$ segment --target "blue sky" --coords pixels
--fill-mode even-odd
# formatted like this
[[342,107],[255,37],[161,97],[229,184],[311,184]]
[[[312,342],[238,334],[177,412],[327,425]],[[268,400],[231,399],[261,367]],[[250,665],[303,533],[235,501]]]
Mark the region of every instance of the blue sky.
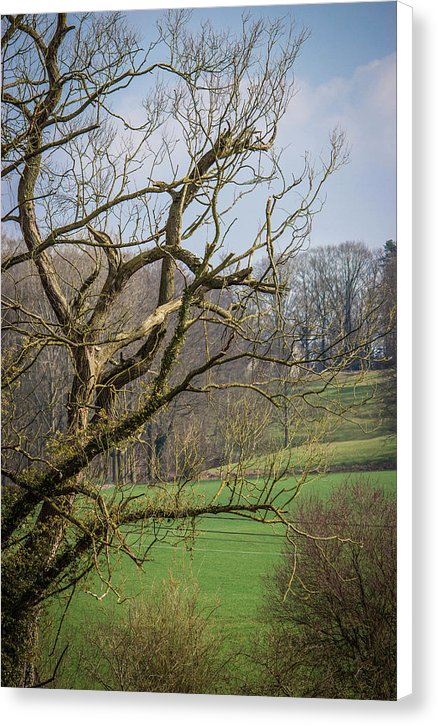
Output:
[[[295,64],[295,78],[298,91],[278,131],[277,143],[286,149],[282,161],[289,171],[301,171],[303,152],[308,151],[315,160],[327,153],[329,134],[337,125],[346,131],[350,148],[350,163],[329,179],[325,189],[326,199],[322,212],[316,216],[312,230],[311,241],[313,245],[338,243],[348,240],[360,240],[373,247],[381,247],[387,239],[396,237],[396,2],[361,2],[355,3],[275,5],[253,6],[252,14],[272,17],[289,15],[294,18],[298,29],[304,26],[311,32]],[[216,28],[238,29],[243,6],[194,8],[191,21],[193,26],[208,17]],[[145,45],[155,34],[155,23],[163,11],[157,10],[135,10],[127,12],[129,21],[144,39]],[[134,85],[116,101],[126,111],[144,114],[141,105],[141,86]],[[249,224],[256,221],[255,216],[263,214],[265,200],[255,195],[246,199],[240,211]],[[123,8],[120,2],[98,2],[98,10]],[[230,244],[238,248],[241,243],[236,233],[235,239],[230,235]],[[96,2],[90,1],[90,9],[96,9]],[[76,9],[73,0],[69,9]]]
[[[334,76],[350,74],[359,66],[396,51],[395,2],[360,2],[353,3],[305,4],[254,6],[253,13],[265,17],[275,17],[289,14],[294,17],[298,27],[304,26],[310,29],[311,35],[296,66],[297,73],[303,76],[308,81],[316,84],[321,83]],[[208,15],[214,22],[216,26],[228,26],[237,28],[243,6],[233,8],[227,7],[214,7],[193,10],[193,22]],[[150,17],[150,11],[146,14]]]
[[[373,247],[379,247],[389,238],[396,238],[396,2],[375,2],[371,3],[351,3],[255,6],[254,15],[283,16],[290,13],[299,28],[305,26],[311,31],[295,67],[296,84],[299,90],[279,130],[278,142],[288,147],[284,159],[299,170],[301,157],[307,149],[316,159],[327,150],[328,134],[338,124],[346,131],[351,151],[349,164],[328,181],[324,209],[315,220],[312,233],[312,244],[330,244],[350,240],[361,240]],[[194,8],[192,19],[193,26],[207,17],[213,21],[215,27],[238,27],[242,6]],[[130,16],[136,27],[147,36],[160,11],[134,11]]]

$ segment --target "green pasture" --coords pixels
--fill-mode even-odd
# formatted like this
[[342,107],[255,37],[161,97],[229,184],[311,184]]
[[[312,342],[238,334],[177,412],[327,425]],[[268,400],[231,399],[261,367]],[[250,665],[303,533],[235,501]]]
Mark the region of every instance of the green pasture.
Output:
[[[350,373],[342,374],[336,384],[331,385],[321,394],[321,398],[326,401],[329,409],[336,413],[344,413],[333,420],[328,437],[330,441],[364,440],[391,434],[394,430],[392,419],[388,416],[388,412],[384,405],[385,389],[388,373],[380,371],[369,371],[364,374]],[[318,384],[313,384],[314,389]]]
[[[265,471],[274,461],[277,468],[285,467],[288,471],[301,470],[305,468],[328,472],[373,471],[396,468],[397,452],[396,434],[385,434],[378,436],[362,439],[351,439],[292,447],[286,450],[280,450],[274,455],[256,455],[245,462],[246,469],[255,473]],[[213,477],[218,476],[221,469],[217,467],[210,470],[209,474]],[[234,467],[228,467],[232,473]]]
[[290,396],[304,396],[311,414],[312,407],[322,415],[326,414],[329,418],[328,430],[323,435],[323,441],[340,442],[352,440],[365,440],[392,434],[394,430],[394,422],[385,404],[387,393],[386,388],[389,374],[385,371],[366,371],[364,372],[348,372],[340,373],[333,382],[328,384],[315,373],[305,382],[300,382],[296,385],[290,384]]
[[[154,546],[144,567],[140,569],[128,558],[115,555],[112,560],[113,584],[124,598],[119,604],[113,592],[100,601],[93,596],[101,597],[105,588],[96,576],[90,577],[75,594],[66,613],[54,653],[54,658],[70,642],[62,677],[58,687],[92,688],[81,667],[82,655],[88,651],[88,641],[96,625],[105,621],[112,623],[125,615],[130,599],[146,597],[154,584],[160,583],[172,573],[184,582],[194,578],[199,586],[201,602],[207,610],[214,609],[214,622],[223,634],[225,641],[237,649],[246,649],[258,627],[258,615],[262,600],[263,578],[279,562],[285,543],[282,525],[262,523],[236,516],[224,514],[199,518],[190,538],[169,523],[163,523],[160,535],[165,539]],[[394,470],[368,473],[332,474],[314,478],[302,488],[297,498],[288,506],[292,517],[296,503],[310,496],[325,499],[347,479],[352,482],[359,479],[368,481],[370,486],[380,486],[390,495],[395,494],[396,479]],[[209,499],[219,486],[217,480],[196,484],[196,494],[201,499]],[[62,610],[60,601],[52,610],[53,623],[59,622]],[[295,481],[291,479],[278,485],[290,490]],[[143,546],[150,541],[151,532],[144,533]],[[144,488],[138,485],[133,493],[141,494]],[[51,628],[53,639],[54,623]]]
[[[322,465],[326,466],[328,470],[338,468],[347,471],[351,469],[377,470],[381,467],[390,468],[396,468],[396,434],[391,434],[359,439],[349,439],[320,444],[321,459]],[[306,461],[306,447],[298,447],[292,453],[291,462],[299,466],[301,461]]]
[[[315,419],[311,427],[311,433],[306,433],[305,426],[298,425],[287,450],[281,449],[283,434],[278,424],[272,426],[269,450],[273,443],[278,452],[274,455],[279,465],[287,466],[290,470],[303,468],[314,462],[314,466],[320,470],[333,471],[396,469],[396,437],[393,421],[384,405],[386,384],[388,373],[384,371],[369,371],[365,373],[346,372],[339,375],[335,383],[327,385],[315,375],[304,383],[290,385],[290,394],[299,397],[304,394],[310,409],[304,409],[308,415],[315,411]],[[273,458],[271,454],[266,454],[259,451],[245,462],[247,469],[256,472],[264,469]],[[220,468],[212,468],[209,473],[214,476],[219,474]],[[305,443],[308,436],[310,443]]]

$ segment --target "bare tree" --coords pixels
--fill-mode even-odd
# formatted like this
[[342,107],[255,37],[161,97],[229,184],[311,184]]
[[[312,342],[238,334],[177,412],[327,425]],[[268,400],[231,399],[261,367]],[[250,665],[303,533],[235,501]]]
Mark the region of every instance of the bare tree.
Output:
[[386,361],[389,366],[396,367],[397,361],[397,346],[396,342],[397,338],[396,326],[397,270],[397,243],[393,240],[386,240],[380,259],[382,270],[382,285],[385,298],[385,304],[383,312],[384,320],[383,326],[389,331],[384,339],[384,350]]
[[[331,133],[328,158],[316,169],[306,155],[303,170],[296,176],[282,172],[275,144],[277,128],[294,94],[293,65],[306,37],[287,20],[262,21],[243,16],[239,35],[214,30],[208,22],[192,33],[187,12],[165,14],[152,43],[144,50],[121,14],[4,16],[2,34],[3,181],[9,203],[2,222],[19,241],[3,258],[3,270],[12,284],[5,298],[6,341],[15,340],[4,381],[6,403],[12,399],[17,386],[39,388],[28,383],[39,358],[48,367],[53,349],[65,360],[61,390],[67,390],[55,435],[48,435],[35,453],[27,425],[21,428],[19,444],[7,437],[3,466],[5,489],[3,512],[3,684],[11,686],[38,686],[34,665],[39,611],[49,597],[74,586],[94,566],[111,588],[111,553],[117,548],[142,565],[162,520],[191,520],[199,514],[229,512],[265,519],[285,519],[271,498],[272,480],[246,496],[238,482],[222,482],[220,499],[215,492],[208,502],[170,488],[162,495],[145,490],[142,496],[104,495],[92,466],[105,453],[137,438],[146,426],[182,395],[211,396],[218,390],[248,389],[279,407],[285,396],[270,386],[273,365],[289,371],[300,364],[292,346],[280,358],[274,342],[281,332],[265,333],[266,314],[282,298],[278,267],[297,252],[307,237],[323,184],[346,160],[343,132]],[[253,231],[239,214],[241,202],[251,193],[265,194],[266,207]],[[123,107],[123,92],[129,86],[145,95],[139,121]],[[33,276],[44,305],[27,304],[20,291],[27,276]],[[130,548],[125,532],[140,526],[152,536],[134,551]],[[204,331],[201,348],[194,357],[189,345],[195,324]],[[253,260],[259,255],[267,260],[260,275],[253,273]],[[158,285],[151,285],[145,270],[159,267]],[[247,362],[245,378],[234,378],[235,364]],[[145,281],[141,295],[131,295],[136,278]],[[347,358],[359,347],[356,339],[342,351]]]
[[382,387],[382,405],[381,410],[383,418],[387,420],[390,430],[395,432],[397,428],[397,243],[393,240],[386,240],[380,259],[382,277],[381,282],[384,299],[384,304],[382,312],[382,327],[387,331],[383,340],[383,346],[384,364],[386,369],[384,381]]
[[[381,276],[377,256],[362,242],[345,242],[340,244],[315,248],[304,253],[286,270],[291,290],[286,306],[289,316],[295,321],[298,339],[310,368],[323,369],[328,355],[329,366],[336,349],[343,355],[351,346],[352,337],[381,346],[384,334],[389,325],[381,325],[381,336],[376,335],[378,327],[377,320],[382,315],[386,294],[381,285]],[[349,367],[360,366],[365,357],[356,357],[349,362]]]

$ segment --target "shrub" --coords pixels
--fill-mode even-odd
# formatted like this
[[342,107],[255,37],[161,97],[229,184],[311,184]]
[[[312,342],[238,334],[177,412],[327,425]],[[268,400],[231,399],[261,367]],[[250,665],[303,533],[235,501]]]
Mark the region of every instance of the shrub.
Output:
[[314,500],[303,504],[294,515],[296,525],[319,538],[303,537],[298,544],[297,567],[291,581],[294,564],[294,546],[290,546],[282,562],[266,582],[266,596],[263,616],[267,630],[256,656],[263,673],[263,685],[258,688],[258,693],[308,697],[378,699],[396,699],[396,501],[369,484],[353,484],[346,484],[331,496],[328,505]]
[[92,676],[101,686],[108,690],[189,693],[214,693],[221,689],[220,681],[223,665],[220,655],[219,640],[210,621],[210,614],[200,609],[197,586],[191,581],[183,585],[172,578],[159,588],[154,588],[150,596],[142,602],[134,604],[129,608],[127,617],[123,622],[101,624],[92,637],[91,656],[88,660]]

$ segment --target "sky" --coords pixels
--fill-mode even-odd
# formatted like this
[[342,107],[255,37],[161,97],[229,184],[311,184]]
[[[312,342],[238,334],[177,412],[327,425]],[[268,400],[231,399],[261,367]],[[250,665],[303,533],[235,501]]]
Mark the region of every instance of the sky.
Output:
[[[315,217],[310,240],[312,245],[335,244],[349,240],[362,241],[374,248],[380,248],[387,239],[397,239],[396,222],[396,2],[361,2],[356,3],[270,5],[253,7],[253,14],[272,17],[292,15],[298,29],[306,28],[311,32],[294,67],[297,93],[279,127],[276,144],[284,148],[283,164],[287,169],[298,173],[302,166],[302,157],[307,150],[316,161],[329,151],[329,134],[336,126],[346,131],[350,152],[350,162],[329,179],[325,189],[324,209]],[[243,7],[195,7],[190,21],[193,27],[207,17],[216,28],[238,29]],[[128,10],[127,17],[146,44],[154,35],[155,24],[162,10]],[[255,210],[262,218],[266,200],[253,195],[242,204],[241,212],[251,224],[255,217]],[[142,110],[139,88],[131,86],[124,97],[121,93],[117,101],[123,109]],[[121,7],[121,3],[99,2],[99,9]],[[238,248],[240,243],[230,235],[230,244]],[[70,9],[75,10],[75,1],[71,0]],[[157,6],[166,7],[166,3],[156,2]],[[41,1],[41,11],[47,10]]]
[[[298,170],[304,151],[309,151],[316,159],[328,149],[328,135],[338,125],[346,132],[350,149],[350,163],[328,181],[323,211],[315,218],[311,238],[312,244],[334,244],[348,240],[362,241],[374,248],[382,246],[387,239],[396,239],[396,2],[391,2],[273,5],[254,7],[254,14],[272,17],[291,13],[298,28],[307,27],[311,34],[295,64],[295,78],[298,91],[278,131],[278,144],[288,147],[284,160]],[[209,7],[193,10],[192,25],[207,17],[218,27],[237,28],[243,7]],[[152,24],[159,15],[160,11],[133,11],[131,16],[138,30],[147,36]]]

